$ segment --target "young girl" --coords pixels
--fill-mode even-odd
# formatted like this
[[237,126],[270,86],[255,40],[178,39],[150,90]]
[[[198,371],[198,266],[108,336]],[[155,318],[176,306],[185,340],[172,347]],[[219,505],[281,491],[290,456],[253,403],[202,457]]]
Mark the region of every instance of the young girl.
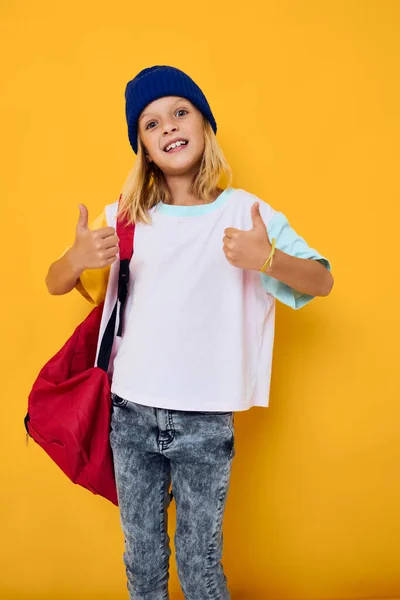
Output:
[[[168,588],[170,547],[167,531],[167,508],[173,496],[176,503],[175,559],[185,600],[230,599],[222,562],[222,524],[234,454],[234,412],[268,404],[272,356],[276,299],[298,310],[316,296],[328,296],[333,284],[329,261],[312,248],[292,229],[286,217],[248,191],[231,187],[231,171],[216,140],[217,123],[202,91],[186,73],[170,66],[155,66],[144,69],[127,84],[125,94],[128,137],[137,158],[123,189],[121,200],[107,206],[88,228],[88,211],[82,204],[74,244],[50,268],[46,280],[50,294],[65,294],[74,287],[95,305],[105,300],[104,314],[114,304],[118,274],[118,240],[115,229],[118,210],[136,224],[133,255],[130,265],[130,291],[125,312],[124,333],[113,349],[111,394],[113,405],[110,436],[125,547],[124,558],[131,600],[168,600]],[[222,174],[228,177],[228,185],[224,190],[217,185]]]

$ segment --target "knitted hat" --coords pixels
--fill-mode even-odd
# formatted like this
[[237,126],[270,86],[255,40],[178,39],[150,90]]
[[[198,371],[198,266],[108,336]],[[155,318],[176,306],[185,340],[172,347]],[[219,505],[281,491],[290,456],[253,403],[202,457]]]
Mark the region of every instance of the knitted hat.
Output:
[[128,128],[128,137],[133,150],[136,155],[137,149],[138,119],[141,113],[146,106],[153,101],[161,97],[170,96],[177,96],[186,98],[194,104],[204,115],[210,123],[215,133],[217,132],[217,125],[207,100],[200,88],[189,76],[179,69],[169,66],[163,66],[157,65],[152,67],[143,69],[127,84],[125,91],[125,96],[126,104],[125,109]]

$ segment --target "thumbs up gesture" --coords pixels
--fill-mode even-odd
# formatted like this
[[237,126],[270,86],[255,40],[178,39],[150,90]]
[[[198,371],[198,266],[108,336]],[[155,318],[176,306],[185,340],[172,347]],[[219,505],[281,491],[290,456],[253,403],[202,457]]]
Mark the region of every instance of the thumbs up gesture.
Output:
[[105,227],[94,230],[90,229],[88,223],[88,208],[83,204],[79,204],[79,209],[80,213],[76,229],[76,234],[74,243],[71,249],[75,265],[81,270],[106,267],[111,264],[116,260],[119,249],[118,245],[119,239],[113,227]]
[[251,230],[245,231],[233,228],[228,228],[224,230],[225,235],[223,239],[223,248],[226,258],[232,265],[242,269],[259,270],[261,269],[272,248],[269,238],[266,226],[261,216],[258,201],[251,206],[251,213],[253,226]]

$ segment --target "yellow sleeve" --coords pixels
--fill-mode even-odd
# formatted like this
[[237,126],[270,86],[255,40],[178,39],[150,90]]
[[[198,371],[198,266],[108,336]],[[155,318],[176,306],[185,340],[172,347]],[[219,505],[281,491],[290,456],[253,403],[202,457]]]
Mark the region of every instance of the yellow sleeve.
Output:
[[[82,272],[76,283],[75,288],[82,296],[92,304],[99,305],[105,298],[111,265],[105,266],[107,267],[92,269],[87,269]],[[89,228],[93,230],[109,226],[106,219],[105,208],[90,224]],[[64,251],[60,257],[64,256],[71,247],[69,245]]]

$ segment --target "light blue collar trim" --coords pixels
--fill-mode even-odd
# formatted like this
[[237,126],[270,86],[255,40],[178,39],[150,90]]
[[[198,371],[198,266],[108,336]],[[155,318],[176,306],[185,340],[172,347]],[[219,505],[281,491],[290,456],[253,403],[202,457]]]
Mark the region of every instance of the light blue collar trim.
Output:
[[178,217],[195,216],[203,215],[213,211],[223,205],[226,201],[229,194],[233,192],[235,188],[229,187],[222,191],[215,201],[203,205],[187,206],[165,204],[160,201],[156,207],[156,209],[160,213]]

